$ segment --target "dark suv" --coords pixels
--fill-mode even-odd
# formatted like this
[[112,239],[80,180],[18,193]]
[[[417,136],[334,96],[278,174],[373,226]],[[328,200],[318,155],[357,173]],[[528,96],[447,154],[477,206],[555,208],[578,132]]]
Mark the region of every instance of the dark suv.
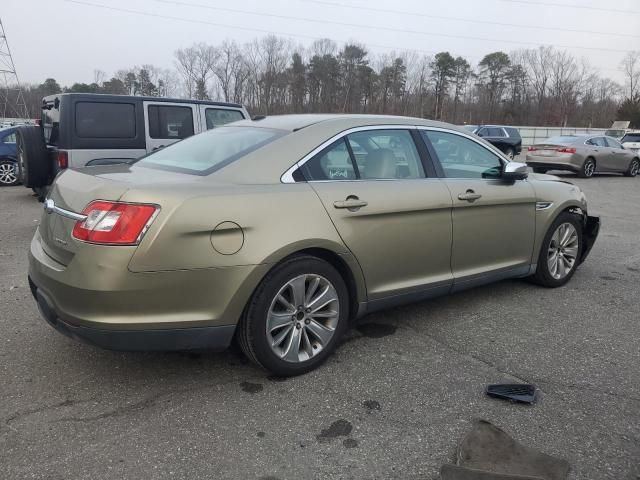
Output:
[[17,154],[20,179],[25,186],[34,189],[41,199],[55,176],[60,170],[127,162],[195,134],[235,121],[249,118],[247,110],[240,104],[181,99],[77,93],[65,93],[45,97],[42,102],[41,126],[20,127],[17,131]]
[[484,126],[478,126],[474,131],[475,134],[481,137],[502,151],[509,159],[513,159],[515,156],[520,154],[522,149],[522,139],[517,129],[513,127],[488,125]]

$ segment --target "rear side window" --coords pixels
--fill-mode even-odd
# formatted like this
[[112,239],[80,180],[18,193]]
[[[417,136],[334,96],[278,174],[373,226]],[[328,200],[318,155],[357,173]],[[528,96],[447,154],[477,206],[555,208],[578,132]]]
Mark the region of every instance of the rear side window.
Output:
[[173,144],[144,157],[134,164],[138,166],[197,175],[207,175],[260,148],[272,142],[287,133],[285,131],[262,128],[248,127],[220,127]]
[[304,177],[307,181],[371,179],[409,179],[424,178],[425,174],[420,157],[410,132],[402,129],[382,129],[357,132],[349,134],[326,148],[304,164],[301,170]]
[[592,138],[589,142],[590,145],[603,147],[607,147],[604,137],[594,137],[596,138]]
[[149,132],[149,137],[156,139],[183,139],[194,135],[193,110],[189,107],[148,105]]
[[83,138],[124,138],[129,139],[136,137],[136,132],[135,109],[134,104],[124,103],[82,102],[77,102],[75,108],[75,131],[77,136]]
[[241,112],[236,110],[221,109],[213,108],[206,108],[205,112],[206,126],[207,130],[217,127],[236,121],[241,120],[244,118]]

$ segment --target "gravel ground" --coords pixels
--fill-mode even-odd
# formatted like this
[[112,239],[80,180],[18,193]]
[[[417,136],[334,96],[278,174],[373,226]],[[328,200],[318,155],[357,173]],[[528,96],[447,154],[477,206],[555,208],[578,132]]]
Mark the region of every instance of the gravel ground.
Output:
[[[443,298],[371,315],[347,336],[335,355],[320,369],[304,376],[281,381],[269,377],[233,350],[220,354],[127,354],[99,350],[67,339],[41,321],[26,282],[27,247],[41,215],[41,207],[24,187],[0,188],[0,454],[2,479],[220,478],[263,479],[325,478],[436,479],[441,464],[454,461],[457,443],[477,418],[489,420],[526,445],[569,460],[572,468],[570,479],[640,479],[640,251],[640,180],[607,175],[583,181],[566,175],[587,191],[591,213],[602,216],[603,229],[590,257],[566,287],[550,291],[519,281],[508,281]],[[488,398],[482,392],[487,383],[524,380],[539,385],[543,398],[533,406],[516,405]]]

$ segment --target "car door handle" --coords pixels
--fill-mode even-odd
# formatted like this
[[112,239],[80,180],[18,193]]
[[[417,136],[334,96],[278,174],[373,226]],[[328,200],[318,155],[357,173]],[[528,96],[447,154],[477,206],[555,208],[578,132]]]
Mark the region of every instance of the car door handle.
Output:
[[368,202],[360,200],[357,198],[348,198],[347,200],[341,201],[335,201],[333,206],[337,209],[358,209],[367,206]]
[[467,192],[462,194],[457,195],[459,200],[460,200],[472,202],[482,197],[482,195],[476,193],[472,190],[467,190]]

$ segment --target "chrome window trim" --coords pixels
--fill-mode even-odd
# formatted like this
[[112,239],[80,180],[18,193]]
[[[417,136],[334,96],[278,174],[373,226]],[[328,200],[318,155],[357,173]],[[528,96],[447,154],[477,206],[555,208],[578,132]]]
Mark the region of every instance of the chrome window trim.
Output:
[[87,216],[82,214],[80,214],[58,207],[52,199],[46,199],[43,206],[46,213],[48,214],[55,213],[66,218],[77,221],[82,221],[86,220]]
[[[283,174],[280,179],[282,183],[298,183],[293,178],[293,173],[304,165],[308,161],[327,147],[349,134],[363,131],[380,130],[416,130],[416,125],[406,125],[394,124],[392,125],[373,125],[357,127],[353,127],[338,133],[317,147],[298,161]],[[311,180],[307,183],[316,182],[321,182],[346,181],[344,180]],[[396,179],[380,179],[383,180],[398,180]],[[348,181],[359,181],[357,179]],[[359,179],[363,181],[368,179]]]
[[[461,136],[474,142],[494,155],[504,164],[510,161],[505,157],[503,153],[488,146],[478,137],[473,133],[467,133],[440,127],[435,127],[419,125],[408,125],[394,124],[392,125],[378,125],[355,127],[345,130],[335,135],[317,147],[292,166],[282,175],[280,179],[282,183],[299,183],[294,180],[293,173],[304,165],[308,161],[327,147],[345,136],[355,132],[375,130],[389,130],[393,129],[404,130],[422,130],[442,132]],[[313,180],[307,181],[307,183],[322,182],[367,181],[372,181],[372,179],[354,179],[350,180]],[[421,180],[430,179],[428,177],[413,179],[373,179],[373,181]]]

